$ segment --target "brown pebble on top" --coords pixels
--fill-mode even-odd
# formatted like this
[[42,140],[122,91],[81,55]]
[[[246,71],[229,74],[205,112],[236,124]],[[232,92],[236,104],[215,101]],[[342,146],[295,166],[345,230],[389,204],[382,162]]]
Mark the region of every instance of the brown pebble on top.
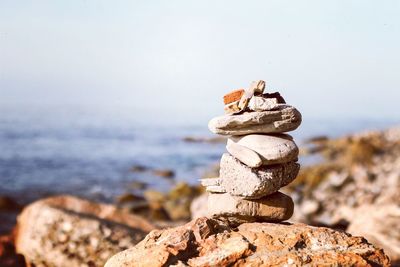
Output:
[[225,105],[229,104],[236,101],[240,100],[240,99],[244,93],[245,90],[243,89],[239,89],[237,90],[231,91],[231,92],[223,96],[223,100]]

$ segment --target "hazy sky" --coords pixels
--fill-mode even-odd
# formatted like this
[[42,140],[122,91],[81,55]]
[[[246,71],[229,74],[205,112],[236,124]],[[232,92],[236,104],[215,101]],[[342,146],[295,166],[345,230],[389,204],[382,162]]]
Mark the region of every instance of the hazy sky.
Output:
[[279,90],[290,104],[296,105],[305,117],[349,117],[400,118],[400,11],[400,1],[348,1],[282,1],[203,1],[177,0],[153,1],[101,1],[97,0],[75,1],[30,1],[0,0],[0,105],[68,105],[99,106],[115,109],[136,108],[142,111],[154,108],[164,115],[184,114],[188,116],[210,116],[222,113],[222,95],[230,90],[247,86],[254,78],[267,80],[267,91]]

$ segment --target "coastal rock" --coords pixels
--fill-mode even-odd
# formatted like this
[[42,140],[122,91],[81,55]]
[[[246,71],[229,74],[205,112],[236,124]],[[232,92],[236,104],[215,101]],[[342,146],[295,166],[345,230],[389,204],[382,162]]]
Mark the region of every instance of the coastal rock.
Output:
[[1,235],[0,238],[0,266],[3,267],[25,267],[26,265],[24,257],[21,255],[16,253],[15,250],[14,242],[15,236],[15,231],[12,231],[10,234],[6,235]]
[[224,106],[225,115],[226,114],[232,114],[236,113],[240,111],[239,105],[239,101],[235,101],[235,102],[230,103]]
[[225,193],[226,191],[226,189],[221,185],[222,181],[222,179],[218,177],[219,178],[205,178],[200,180],[202,186],[206,187],[206,191],[208,192],[221,193]]
[[0,211],[7,211],[20,210],[21,208],[21,207],[13,198],[6,196],[0,196]]
[[228,143],[226,147],[227,151],[233,156],[240,161],[246,165],[253,168],[259,167],[263,164],[263,160],[261,159],[260,155],[255,152],[254,150],[250,149],[247,147],[236,143],[228,140]]
[[70,196],[59,196],[35,202],[26,207],[18,218],[16,241],[16,251],[24,255],[28,264],[36,266],[64,266],[68,267],[83,266],[101,266],[114,254],[134,245],[144,238],[146,234],[155,228],[149,223],[140,217],[126,213],[110,205],[98,204]]
[[203,194],[195,198],[192,202],[190,206],[191,215],[191,219],[194,219],[206,216],[208,215],[208,210],[207,206],[208,200],[208,195],[207,193],[203,193]]
[[224,153],[221,159],[220,168],[220,172],[221,186],[229,193],[235,196],[240,196],[249,199],[257,199],[273,193],[277,191],[282,187],[288,184],[295,179],[298,173],[300,166],[297,162],[291,162],[278,165],[264,166],[257,168],[251,168],[245,165],[227,153]]
[[265,81],[261,80],[256,80],[258,81],[253,81],[250,85],[250,86],[244,93],[241,97],[238,105],[240,110],[242,111],[246,109],[248,105],[251,98],[256,94],[262,94],[265,88]]
[[114,255],[106,264],[105,267],[133,267],[140,266],[144,267],[181,266],[286,266],[390,266],[389,260],[382,250],[375,247],[360,237],[353,237],[348,234],[321,227],[312,227],[301,224],[245,223],[241,225],[236,229],[232,228],[220,221],[203,217],[195,220],[185,225],[164,230],[154,230],[142,241],[134,247]]
[[256,111],[268,111],[276,109],[279,105],[278,99],[276,98],[266,98],[257,96],[253,96],[250,100],[248,106],[249,110]]
[[290,197],[280,192],[276,192],[263,198],[252,200],[247,200],[240,197],[231,196],[229,193],[217,194],[211,193],[208,197],[208,210],[210,216],[223,219],[229,222],[230,225],[236,225],[247,222],[279,222],[287,220],[293,215],[294,203]]
[[[299,150],[293,139],[290,135],[284,134],[269,135],[255,134],[249,134],[251,135],[239,136],[233,136],[228,139],[228,146],[234,144],[238,144],[249,149],[254,152],[261,157],[262,161],[262,165],[270,165],[282,163],[286,163],[292,161],[297,161]],[[252,167],[236,156],[239,153],[234,154],[230,153],[235,157],[250,167]],[[250,155],[250,152],[246,153]]]
[[266,93],[261,96],[264,98],[273,98],[277,99],[278,103],[281,104],[286,104],[286,102],[284,98],[283,98],[279,92],[274,92],[272,93]]
[[362,235],[375,245],[383,248],[392,261],[400,263],[400,206],[396,204],[386,204],[384,205],[365,205],[361,206],[356,209],[348,209],[344,217],[351,222],[347,229],[348,232],[355,235]]
[[244,89],[240,89],[232,91],[231,92],[223,96],[223,100],[225,105],[229,104],[233,102],[238,102],[241,98],[245,91]]
[[208,126],[211,132],[222,135],[243,135],[255,133],[280,133],[295,130],[301,123],[302,118],[300,112],[292,106],[285,105],[281,105],[276,109],[278,110],[258,112],[247,112],[237,115],[225,115],[214,118],[209,122]]
[[173,178],[175,176],[175,172],[173,170],[167,169],[157,169],[153,171],[153,174],[156,176],[158,176],[166,178]]

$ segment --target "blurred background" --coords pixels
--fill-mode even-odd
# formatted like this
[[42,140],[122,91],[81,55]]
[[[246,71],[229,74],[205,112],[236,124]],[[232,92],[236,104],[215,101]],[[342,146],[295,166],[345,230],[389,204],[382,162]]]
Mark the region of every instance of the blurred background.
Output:
[[[300,141],[309,136],[324,134],[332,137],[364,129],[387,127],[400,121],[400,110],[395,107],[400,98],[398,69],[400,60],[399,7],[398,1],[340,1],[330,2],[252,1],[245,3],[241,1],[117,1],[0,1],[0,192],[34,198],[49,192],[64,192],[109,199],[124,190],[124,182],[140,178],[128,171],[134,165],[173,169],[178,179],[195,183],[203,167],[218,159],[225,145],[186,144],[182,138],[189,136],[210,136],[207,127],[208,120],[223,113],[222,96],[230,90],[247,87],[253,79],[267,80],[267,91],[278,91],[303,114],[304,124],[294,135]],[[146,181],[161,187],[169,186],[156,178],[144,177]]]
[[[156,190],[164,194],[178,185],[197,186],[198,179],[210,172],[225,150],[225,144],[208,131],[207,121],[223,112],[222,95],[234,89],[247,88],[252,80],[262,79],[267,82],[266,92],[280,91],[288,103],[303,112],[303,124],[293,135],[302,149],[301,161],[307,173],[303,172],[291,195],[301,204],[304,192],[334,172],[334,181],[353,176],[354,163],[366,172],[383,162],[382,157],[391,154],[385,170],[392,168],[397,156],[398,133],[391,135],[391,140],[383,131],[400,123],[400,111],[397,107],[400,99],[400,16],[400,3],[396,1],[185,1],[92,1],[15,1],[1,0],[0,5],[0,195],[22,205],[42,197],[62,193],[72,194],[93,200],[115,203],[142,197],[146,190]],[[302,215],[299,220],[317,224],[342,226],[342,221],[333,221]],[[321,200],[315,201],[320,204],[307,203],[306,210],[321,214]],[[367,130],[378,130],[367,138],[346,137]],[[398,168],[390,174],[398,185]],[[347,162],[337,164],[338,158]]]

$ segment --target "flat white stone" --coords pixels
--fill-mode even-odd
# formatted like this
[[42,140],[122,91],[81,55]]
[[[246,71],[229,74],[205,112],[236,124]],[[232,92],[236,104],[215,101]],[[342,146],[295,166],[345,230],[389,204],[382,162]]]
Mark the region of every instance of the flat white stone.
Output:
[[245,135],[255,133],[280,133],[295,130],[301,123],[302,118],[300,112],[293,107],[281,103],[276,110],[259,112],[247,112],[237,115],[225,115],[214,118],[208,124],[209,129],[214,133],[222,135]]
[[263,162],[262,158],[253,150],[252,150],[247,147],[231,141],[231,142],[228,141],[226,148],[229,153],[237,159],[246,165],[250,167],[256,168],[261,166]]
[[[251,135],[239,136],[233,136],[229,138],[227,143],[227,147],[236,144],[251,150],[255,152],[262,160],[262,165],[271,165],[293,161],[297,161],[299,150],[293,139],[290,135],[286,134],[276,134],[272,135],[260,134],[249,134]],[[236,155],[239,153],[235,154],[231,153],[234,157],[238,159],[243,163],[250,167],[254,167],[248,164]],[[240,157],[244,157],[244,153],[243,155],[239,155]],[[246,153],[250,155],[250,152]]]
[[251,168],[243,164],[228,153],[224,153],[221,159],[220,170],[221,185],[226,191],[226,192],[236,196],[240,196],[247,199],[257,199],[273,193],[277,191],[282,187],[287,185],[295,179],[298,173],[300,166],[297,162],[290,162],[277,165],[266,166],[262,166],[258,168]]

